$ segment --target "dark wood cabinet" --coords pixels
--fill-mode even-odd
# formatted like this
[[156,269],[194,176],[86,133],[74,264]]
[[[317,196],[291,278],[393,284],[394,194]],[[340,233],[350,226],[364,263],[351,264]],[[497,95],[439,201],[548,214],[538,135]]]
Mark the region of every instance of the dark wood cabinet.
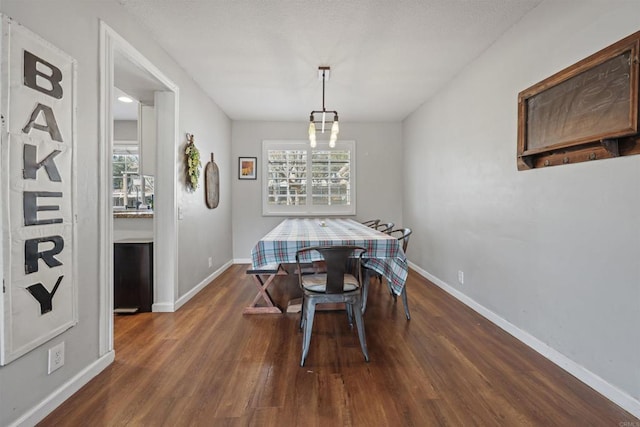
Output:
[[114,243],[114,307],[115,311],[132,312],[150,312],[153,301],[153,242],[141,240],[123,240]]

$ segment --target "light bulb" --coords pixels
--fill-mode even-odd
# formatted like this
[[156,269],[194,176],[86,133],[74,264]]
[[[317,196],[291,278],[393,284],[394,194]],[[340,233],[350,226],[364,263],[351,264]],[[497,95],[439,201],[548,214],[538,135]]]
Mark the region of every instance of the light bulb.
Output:
[[316,136],[315,133],[309,136],[310,146],[311,148],[315,148],[317,144],[316,140]]
[[309,134],[310,139],[312,135],[315,137],[316,130],[315,125],[313,121],[311,121],[309,125],[308,134],[309,132]]
[[339,132],[339,123],[336,119],[332,124],[331,133],[337,135]]
[[337,136],[337,135],[332,132],[331,137],[330,135],[329,146],[330,148],[334,148],[336,144]]

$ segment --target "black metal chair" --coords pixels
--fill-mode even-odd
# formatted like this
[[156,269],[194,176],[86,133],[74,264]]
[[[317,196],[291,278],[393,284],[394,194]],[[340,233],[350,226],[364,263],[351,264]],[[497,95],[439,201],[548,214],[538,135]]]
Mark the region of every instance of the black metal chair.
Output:
[[[388,233],[392,230],[395,225],[393,222],[389,222],[385,223],[377,223],[370,227],[384,233]],[[376,278],[381,282],[382,282],[382,275],[378,273],[375,273]],[[366,304],[366,299],[364,302],[365,306]],[[380,221],[379,219],[378,222]]]
[[369,227],[374,228],[379,224],[380,220],[381,219],[372,219],[374,220],[370,220],[361,222],[361,224],[362,224]]
[[[314,246],[301,249],[296,252],[296,263],[300,272],[301,262],[309,262],[312,250],[320,253],[326,263],[326,273],[308,275],[298,274],[299,283],[303,293],[303,299],[300,325],[303,331],[301,366],[304,366],[305,360],[308,354],[316,305],[322,303],[345,303],[350,324],[352,324],[352,316],[355,318],[360,344],[365,360],[369,362],[362,312],[362,255],[366,252],[365,248],[357,246]],[[353,266],[353,275],[349,269]]]
[[393,222],[389,222],[385,223],[379,223],[375,226],[371,228],[373,228],[384,233],[386,233],[392,230],[395,225]]
[[[399,229],[395,229],[386,233],[397,238],[402,244],[403,252],[406,254],[410,236],[412,234],[412,230],[409,228],[403,228]],[[408,306],[407,295],[407,288],[406,283],[402,291],[401,296],[403,303],[407,320],[410,320],[410,314]],[[394,301],[397,301],[397,295],[391,291]]]
[[[402,244],[403,251],[406,254],[410,236],[413,231],[409,228],[402,228],[389,231],[386,233],[397,238]],[[401,293],[401,296],[403,303],[407,320],[410,320],[410,312],[408,306],[406,283]],[[366,309],[368,293],[369,280],[365,280],[363,290],[363,313]],[[375,274],[382,283],[382,276],[378,273],[366,268],[368,276],[370,277]],[[397,296],[393,291],[390,284],[387,281],[387,285],[390,293],[394,299],[394,301],[397,301]]]
[[387,232],[387,234],[397,238],[398,240],[402,242],[403,252],[404,250],[405,254],[408,246],[410,235],[412,234],[412,230],[409,228],[398,228],[400,229],[395,229]]

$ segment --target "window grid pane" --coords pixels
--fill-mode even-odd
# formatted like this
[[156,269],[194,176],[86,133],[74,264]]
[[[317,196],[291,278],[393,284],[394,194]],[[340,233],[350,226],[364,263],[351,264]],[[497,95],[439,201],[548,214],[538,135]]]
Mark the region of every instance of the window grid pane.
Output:
[[[113,207],[123,207],[129,205],[129,207],[135,207],[136,194],[133,191],[131,178],[128,175],[138,174],[139,168],[139,156],[137,153],[137,147],[114,147],[114,153],[112,157],[113,177]],[[127,179],[124,178],[127,174]]]
[[350,205],[350,150],[316,150],[312,152],[312,185],[311,192],[313,205],[322,205],[326,206],[337,205]]
[[268,204],[273,205],[306,205],[307,201],[307,191],[306,187],[307,175],[307,152],[302,150],[268,150]]

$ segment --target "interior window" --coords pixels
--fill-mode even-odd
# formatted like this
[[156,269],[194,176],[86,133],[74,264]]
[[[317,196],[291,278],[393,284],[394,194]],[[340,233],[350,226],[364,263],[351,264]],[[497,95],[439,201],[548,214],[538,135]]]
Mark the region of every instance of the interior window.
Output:
[[327,143],[318,142],[317,147],[312,149],[307,141],[263,141],[263,215],[355,215],[355,141],[339,141],[334,148],[329,148]]
[[140,175],[140,159],[137,145],[114,145],[112,161],[113,173],[113,206],[114,210],[132,209],[153,209],[154,187],[153,176]]

